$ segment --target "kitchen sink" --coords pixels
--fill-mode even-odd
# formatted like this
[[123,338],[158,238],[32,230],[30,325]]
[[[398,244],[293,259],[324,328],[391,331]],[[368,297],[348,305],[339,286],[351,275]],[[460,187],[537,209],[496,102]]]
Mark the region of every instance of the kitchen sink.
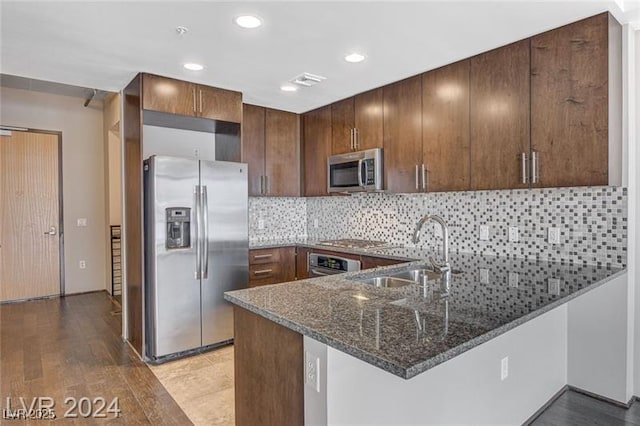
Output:
[[381,288],[398,288],[417,283],[414,281],[405,279],[397,277],[387,276],[381,276],[363,280],[361,282]]

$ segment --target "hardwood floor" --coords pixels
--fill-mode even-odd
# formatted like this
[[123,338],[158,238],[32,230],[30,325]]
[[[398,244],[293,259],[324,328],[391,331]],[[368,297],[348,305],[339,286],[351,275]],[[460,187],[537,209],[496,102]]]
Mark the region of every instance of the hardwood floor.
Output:
[[[19,398],[23,397],[28,405],[36,397],[50,397],[54,399],[56,417],[61,418],[70,406],[65,404],[65,397],[73,397],[77,401],[84,397],[92,399],[102,397],[109,403],[115,398],[119,399],[120,416],[117,420],[109,413],[107,419],[116,424],[181,424],[192,424],[188,418],[150,370],[120,337],[121,319],[119,314],[111,314],[121,309],[104,292],[100,292],[21,303],[0,305],[0,392],[2,408],[6,408],[6,398],[10,396],[14,410],[20,405]],[[76,423],[91,424],[100,419],[76,418]],[[67,424],[72,419],[60,419]]]
[[640,426],[640,401],[635,400],[629,410],[574,391],[568,390],[555,401],[538,417],[529,425],[536,426],[578,426],[599,425],[616,426],[621,425]]

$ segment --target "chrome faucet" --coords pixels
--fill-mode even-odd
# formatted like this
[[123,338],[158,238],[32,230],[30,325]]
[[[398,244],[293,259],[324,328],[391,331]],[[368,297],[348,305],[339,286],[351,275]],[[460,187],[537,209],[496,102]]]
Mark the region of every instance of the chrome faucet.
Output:
[[437,223],[441,226],[443,243],[443,262],[438,262],[432,257],[429,259],[435,270],[441,273],[445,273],[449,274],[451,270],[451,266],[449,260],[448,233],[448,228],[444,220],[440,216],[434,215],[426,215],[419,220],[414,231],[413,238],[413,243],[416,244],[419,240],[421,230],[425,223],[433,221]]

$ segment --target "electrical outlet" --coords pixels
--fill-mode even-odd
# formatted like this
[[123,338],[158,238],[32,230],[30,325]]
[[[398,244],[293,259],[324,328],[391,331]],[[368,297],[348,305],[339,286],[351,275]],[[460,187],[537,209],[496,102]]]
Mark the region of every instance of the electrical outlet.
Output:
[[518,227],[512,226],[510,226],[508,230],[508,241],[511,242],[519,242],[519,231]]
[[260,230],[264,230],[265,226],[264,221],[263,219],[259,219],[258,222],[258,229]]
[[87,219],[85,218],[78,218],[77,221],[77,227],[86,227],[87,225]]
[[516,288],[518,288],[519,282],[519,275],[518,273],[510,272],[508,278],[509,287]]
[[480,271],[480,283],[483,284],[489,284],[489,270],[484,268],[481,268]]
[[509,374],[509,370],[508,365],[509,360],[508,356],[504,357],[501,361],[501,381],[503,381],[507,378]]
[[560,279],[554,278],[549,278],[548,281],[548,293],[551,295],[556,295],[556,296],[560,295]]
[[198,156],[199,158],[199,150],[198,148],[194,148],[193,151],[193,156],[197,158]]
[[309,351],[305,351],[304,361],[305,363],[305,384],[312,389],[319,393],[320,391],[320,381],[319,377],[320,371],[320,362],[319,357]]
[[80,260],[79,263],[79,268],[82,269],[86,269],[86,261],[84,260]]
[[318,228],[319,224],[319,222],[317,218],[313,220],[313,226],[314,228]]
[[548,227],[548,232],[547,239],[548,243],[553,244],[560,244],[560,232],[559,228],[551,227],[549,229]]
[[483,241],[485,241],[489,240],[489,226],[487,225],[480,225],[479,228],[479,239]]

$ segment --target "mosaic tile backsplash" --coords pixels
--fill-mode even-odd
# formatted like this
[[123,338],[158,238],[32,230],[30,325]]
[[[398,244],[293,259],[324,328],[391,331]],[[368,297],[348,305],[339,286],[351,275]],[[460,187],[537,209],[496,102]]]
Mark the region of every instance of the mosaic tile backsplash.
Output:
[[[454,252],[504,256],[508,257],[618,266],[625,266],[627,261],[627,189],[619,187],[580,187],[572,188],[462,192],[419,194],[355,194],[351,196],[308,198],[251,198],[250,203],[250,227],[252,240],[307,238],[314,240],[345,238],[354,238],[386,241],[395,245],[412,246],[411,238],[416,223],[424,214],[438,214],[446,220],[450,233],[450,250]],[[424,227],[418,247],[437,250],[441,245],[437,227],[431,223]],[[560,229],[560,244],[547,243],[547,233],[550,226]],[[519,242],[509,242],[508,230],[510,226],[518,227]],[[482,224],[489,226],[489,240],[479,240],[479,228]],[[258,230],[258,217],[264,219],[264,229]]]

